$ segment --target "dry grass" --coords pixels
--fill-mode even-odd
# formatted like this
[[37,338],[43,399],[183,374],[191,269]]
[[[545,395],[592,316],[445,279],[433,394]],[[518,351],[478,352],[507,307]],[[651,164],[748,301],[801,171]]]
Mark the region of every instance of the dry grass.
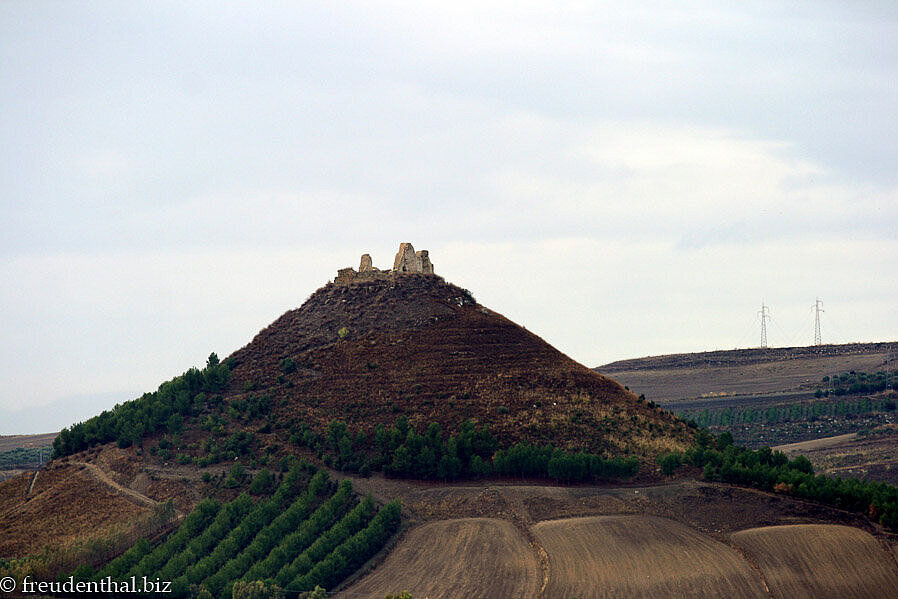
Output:
[[0,553],[2,557],[23,556],[36,553],[48,546],[65,546],[92,536],[102,536],[110,534],[131,522],[150,514],[151,510],[137,505],[97,479],[81,466],[63,464],[52,464],[40,471],[31,494],[27,494],[32,474],[25,474],[0,484]]
[[30,435],[14,435],[4,436],[0,435],[0,452],[10,451],[17,448],[33,448],[51,446],[58,433],[54,432],[52,433],[46,433]]
[[805,524],[756,528],[734,533],[731,537],[734,543],[742,548],[760,568],[774,597],[786,599],[825,599],[898,597],[898,577],[894,562],[876,539],[861,529],[844,526]]
[[540,586],[540,568],[535,555],[520,532],[507,521],[483,518],[470,518],[432,522],[418,527],[410,531],[379,567],[346,590],[335,596],[341,599],[381,597],[407,590],[415,597],[434,599],[536,597]]
[[638,516],[600,516],[541,522],[532,528],[536,537],[548,553],[550,562],[550,577],[546,597],[590,599],[604,597],[628,597],[653,599],[659,597],[695,597],[758,598],[767,596],[760,577],[738,553],[726,546],[673,521],[661,518]]

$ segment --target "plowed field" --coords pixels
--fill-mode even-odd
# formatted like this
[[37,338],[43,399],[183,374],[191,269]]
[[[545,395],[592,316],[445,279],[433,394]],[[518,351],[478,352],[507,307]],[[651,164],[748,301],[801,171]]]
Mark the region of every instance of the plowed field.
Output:
[[633,516],[599,516],[540,522],[533,527],[534,533],[547,552],[550,560],[550,576],[546,596],[587,599],[610,597],[655,598],[689,597],[760,598],[767,597],[760,577],[736,551],[676,522],[662,518]]
[[734,533],[731,537],[734,543],[742,548],[760,568],[774,597],[786,599],[871,598],[898,597],[898,575],[893,561],[881,544],[868,533],[857,528],[833,525],[819,525],[807,524],[756,528]]
[[434,599],[483,598],[516,598],[537,597],[541,581],[541,569],[534,553],[521,533],[507,521],[485,518],[468,518],[432,522],[413,529],[404,537],[380,566],[336,597],[342,599],[377,598],[407,590],[415,597]]

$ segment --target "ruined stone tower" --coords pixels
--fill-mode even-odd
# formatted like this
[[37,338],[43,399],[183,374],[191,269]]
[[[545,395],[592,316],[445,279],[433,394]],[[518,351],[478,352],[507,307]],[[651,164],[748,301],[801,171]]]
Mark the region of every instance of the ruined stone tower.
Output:
[[399,250],[394,260],[393,272],[400,273],[409,273],[434,274],[432,265],[429,258],[429,254],[427,250],[415,251],[411,243],[406,242],[400,244]]
[[387,279],[395,275],[413,274],[434,275],[434,269],[429,257],[429,252],[425,250],[415,251],[411,243],[403,242],[400,246],[395,258],[392,270],[381,270],[373,266],[370,254],[362,254],[358,272],[349,267],[338,270],[338,274],[333,283],[338,284],[347,284],[354,281],[359,281],[379,279]]

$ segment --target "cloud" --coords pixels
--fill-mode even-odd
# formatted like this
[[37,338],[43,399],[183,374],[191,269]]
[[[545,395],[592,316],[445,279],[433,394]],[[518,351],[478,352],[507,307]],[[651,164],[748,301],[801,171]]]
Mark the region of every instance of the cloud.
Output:
[[801,340],[800,328],[815,295],[826,300],[828,322],[844,330],[843,341],[897,336],[894,282],[898,212],[895,91],[898,29],[895,7],[886,3],[847,8],[840,3],[756,8],[739,5],[500,2],[413,3],[356,1],[314,6],[275,2],[265,11],[235,3],[212,13],[204,6],[177,3],[61,5],[49,13],[38,3],[0,4],[0,52],[8,59],[0,79],[0,132],[6,142],[0,164],[0,276],[11,283],[0,289],[0,375],[7,383],[0,406],[46,403],[57,397],[137,388],[148,390],[215,352],[228,353],[365,252],[387,266],[401,240],[429,250],[439,272],[588,365],[637,355],[753,343],[755,314],[763,298],[790,339]]

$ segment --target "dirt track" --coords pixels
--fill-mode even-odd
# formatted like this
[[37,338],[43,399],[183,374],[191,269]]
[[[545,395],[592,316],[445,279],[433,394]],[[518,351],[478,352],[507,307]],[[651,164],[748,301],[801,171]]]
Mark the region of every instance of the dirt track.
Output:
[[152,508],[156,506],[158,502],[132,489],[123,486],[111,479],[104,471],[94,464],[86,462],[69,462],[75,466],[83,466],[88,473],[100,482],[112,488],[116,491],[135,503],[145,507]]
[[150,513],[150,507],[102,480],[88,469],[72,464],[52,464],[42,470],[29,491],[32,475],[27,473],[3,483],[0,487],[0,556],[13,557],[37,553],[46,546],[59,547],[91,537],[102,537]]

